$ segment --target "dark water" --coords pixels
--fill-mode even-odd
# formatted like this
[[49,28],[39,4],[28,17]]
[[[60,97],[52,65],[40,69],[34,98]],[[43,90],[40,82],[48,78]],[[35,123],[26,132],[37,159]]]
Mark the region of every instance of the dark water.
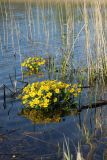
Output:
[[[20,101],[11,99],[8,95],[10,95],[10,91],[6,91],[7,98],[4,106],[3,99],[3,89],[0,89],[0,160],[21,159],[31,160],[38,159],[50,159],[48,160],[57,159],[63,159],[63,146],[67,140],[70,151],[75,160],[77,154],[78,146],[82,147],[80,148],[85,160],[88,154],[89,159],[98,160],[103,160],[104,156],[107,151],[107,106],[100,108],[82,111],[79,115],[65,116],[60,123],[35,124],[30,120],[20,115],[21,110],[23,107]],[[29,5],[29,7],[27,3],[14,3],[10,4],[5,2],[0,4],[1,9],[0,12],[0,43],[1,47],[0,54],[0,85],[4,84],[12,90],[13,89],[9,75],[13,81],[16,79],[21,81],[22,77],[20,63],[26,56],[35,55],[41,55],[44,57],[48,55],[54,56],[58,63],[63,52],[68,49],[72,49],[72,47],[75,52],[74,59],[74,65],[77,66],[81,65],[81,61],[85,59],[84,49],[85,43],[84,28],[81,32],[77,40],[74,49],[73,46],[73,37],[76,38],[76,37],[83,26],[83,23],[80,6],[76,6],[71,9],[72,12],[69,14],[74,14],[74,20],[75,30],[74,34],[69,28],[69,32],[67,34],[67,23],[69,15],[66,10],[64,6],[40,4],[33,4]],[[86,91],[82,95],[81,104],[88,102],[90,98]],[[17,87],[21,87],[23,85],[18,82]],[[92,90],[93,96],[97,97],[94,92]],[[72,28],[72,22],[70,20],[71,26]],[[106,155],[105,160],[107,159]]]

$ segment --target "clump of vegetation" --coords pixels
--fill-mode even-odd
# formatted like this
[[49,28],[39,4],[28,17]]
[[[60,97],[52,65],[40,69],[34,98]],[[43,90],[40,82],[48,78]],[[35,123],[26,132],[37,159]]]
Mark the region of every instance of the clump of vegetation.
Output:
[[45,63],[45,59],[41,58],[43,57],[38,57],[34,56],[36,57],[30,57],[24,60],[21,65],[22,65],[23,68],[24,66],[24,73],[29,74],[27,75],[37,74],[42,71],[42,67]]
[[62,106],[74,106],[75,101],[75,97],[77,97],[81,91],[81,86],[76,84],[73,85],[65,83],[60,81],[52,80],[48,80],[40,82],[35,82],[31,84],[29,84],[24,88],[21,96],[23,105],[29,108],[34,108],[38,110],[39,109],[52,109],[52,110],[57,107]]

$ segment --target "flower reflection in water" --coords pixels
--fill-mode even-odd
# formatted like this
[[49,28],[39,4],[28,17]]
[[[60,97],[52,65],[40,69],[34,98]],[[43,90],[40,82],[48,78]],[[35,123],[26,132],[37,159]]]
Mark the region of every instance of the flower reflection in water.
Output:
[[71,110],[70,108],[66,107],[64,108],[58,108],[52,111],[50,110],[38,110],[27,108],[23,108],[20,114],[22,116],[23,116],[28,119],[32,121],[32,123],[37,124],[41,124],[54,122],[57,123],[63,120],[64,117],[70,115],[77,115],[78,113],[77,109],[73,109]]

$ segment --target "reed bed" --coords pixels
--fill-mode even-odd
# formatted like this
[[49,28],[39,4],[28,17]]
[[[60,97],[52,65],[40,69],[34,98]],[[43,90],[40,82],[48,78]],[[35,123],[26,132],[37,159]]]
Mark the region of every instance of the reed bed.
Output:
[[[85,30],[86,40],[85,38],[86,48],[87,61],[88,73],[88,80],[91,81],[98,79],[96,80],[103,82],[104,84],[106,80],[107,64],[106,43],[107,43],[105,30],[103,22],[104,24],[106,20],[104,16],[102,11],[102,7],[100,1],[95,2],[93,5],[91,3],[91,8],[92,12],[90,16],[91,16],[91,21],[89,24],[88,5],[87,7],[85,0],[84,2],[84,16]],[[90,32],[93,32],[93,41],[91,40],[92,38],[90,38],[92,33]],[[103,6],[104,11],[105,10],[105,6]],[[90,28],[93,27],[93,30]]]
[[[57,2],[66,3],[64,2],[73,3],[71,2],[76,3],[78,4],[79,3],[83,3],[84,0],[75,0],[76,1],[72,0],[54,0],[56,1],[52,0],[44,0],[45,3],[53,2],[52,3],[54,2],[55,3]],[[25,0],[12,0],[10,1],[16,3],[14,2],[18,3],[22,3],[24,2],[26,1]],[[35,3],[35,2],[39,3],[43,3],[43,0],[38,0],[40,1],[36,0],[30,0],[30,1],[31,2]],[[85,0],[87,3],[93,2],[93,3],[98,1],[96,0]],[[104,1],[100,0],[99,0],[103,5],[106,1],[107,3],[107,0],[102,0]],[[4,0],[0,0],[2,3]],[[26,0],[27,3],[28,1],[29,3],[29,0]],[[6,0],[4,1],[8,2],[8,0]]]
[[[78,0],[76,5],[74,1],[70,1],[68,0],[64,1],[58,0],[53,3],[52,1],[45,1],[41,0],[39,3],[35,0],[36,14],[34,13],[32,4],[32,0],[23,1],[25,8],[24,7],[25,13],[25,25],[26,33],[20,33],[21,29],[19,23],[20,22],[16,22],[15,16],[11,8],[12,0],[7,1],[0,1],[0,8],[3,21],[3,33],[4,37],[1,36],[1,46],[6,48],[8,51],[9,37],[11,37],[11,42],[12,48],[15,53],[16,41],[17,38],[17,44],[20,56],[21,57],[21,47],[20,40],[24,37],[26,43],[45,43],[45,52],[50,49],[50,45],[53,45],[53,48],[58,47],[50,43],[51,40],[54,39],[54,35],[60,30],[60,34],[62,43],[62,52],[60,53],[62,61],[61,67],[60,71],[64,74],[72,73],[70,71],[76,68],[74,61],[76,53],[75,54],[75,49],[81,39],[81,33],[84,33],[85,37],[84,45],[85,47],[84,53],[84,57],[86,57],[86,65],[85,67],[87,71],[87,77],[88,83],[93,81],[97,79],[105,84],[107,72],[107,65],[106,44],[107,38],[104,25],[106,25],[106,0],[101,1],[99,0],[94,1],[90,1],[90,5],[86,0],[82,1]],[[75,32],[76,24],[78,24],[80,20],[79,17],[76,21],[76,13],[78,16],[78,11],[81,16],[81,20],[83,24],[79,30],[78,28],[78,32]],[[47,14],[51,16],[51,28],[49,25],[48,21]],[[56,6],[57,15],[54,14],[53,7]],[[57,28],[56,24],[56,20],[58,20],[59,28]],[[55,56],[57,60],[59,55],[55,53],[54,57]],[[44,35],[44,42],[42,42],[42,35]],[[8,22],[10,18],[10,29]],[[104,7],[104,13],[101,11]],[[20,57],[20,62],[22,61],[21,59]],[[3,47],[2,50],[3,53]],[[9,11],[8,9],[9,6]],[[42,20],[42,24],[41,23]],[[42,29],[41,26],[42,25]]]

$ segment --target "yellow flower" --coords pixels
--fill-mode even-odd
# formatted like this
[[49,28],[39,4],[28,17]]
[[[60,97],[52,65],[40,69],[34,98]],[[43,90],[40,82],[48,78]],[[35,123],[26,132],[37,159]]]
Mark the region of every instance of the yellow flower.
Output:
[[23,89],[24,92],[29,93],[29,86],[28,86]]
[[40,102],[38,98],[36,98],[33,100],[34,104],[38,105]]
[[66,88],[70,87],[70,85],[68,84],[66,84],[65,87]]
[[31,86],[31,91],[34,92],[35,92],[35,87],[33,86]]
[[57,87],[57,89],[55,89],[55,93],[58,93],[56,94],[60,93],[60,91]]
[[48,107],[49,103],[49,99],[46,99],[45,97],[43,107]]
[[41,66],[41,62],[38,62],[38,66]]
[[46,103],[44,103],[43,107],[46,108],[48,107],[48,104]]
[[24,67],[25,65],[25,63],[21,63],[21,66]]
[[49,91],[46,96],[46,97],[50,98],[52,95],[51,91],[50,93]]
[[76,88],[77,88],[77,84],[73,84],[73,87]]
[[71,94],[72,93],[75,91],[74,88],[72,88],[69,90]]
[[44,60],[41,62],[43,64],[41,65],[45,64],[46,61]]
[[45,98],[44,101],[44,103],[49,103],[49,99]]
[[62,85],[62,84],[61,80],[59,83],[58,81],[58,85]]
[[40,90],[44,90],[45,87],[42,85],[40,88]]
[[38,92],[38,96],[42,96],[43,95],[40,89]]
[[52,89],[56,89],[56,84],[54,84],[50,87],[52,87]]
[[81,91],[80,87],[79,89],[78,87],[77,92],[80,93]]
[[27,100],[25,100],[21,103],[26,104],[27,102]]
[[37,83],[33,83],[33,85],[34,87],[38,87],[39,82],[35,82]]
[[32,66],[29,66],[30,69],[32,69]]
[[33,101],[30,101],[29,104],[32,109],[35,105]]
[[44,86],[44,90],[47,91],[49,91],[49,86]]
[[30,98],[29,97],[29,95],[25,95],[21,98],[24,99]]
[[36,93],[35,92],[31,92],[28,94],[32,97],[35,97]]
[[41,83],[41,87],[45,87],[42,85],[45,85],[45,81],[42,81]]
[[77,97],[79,95],[76,93],[74,93],[74,97]]

